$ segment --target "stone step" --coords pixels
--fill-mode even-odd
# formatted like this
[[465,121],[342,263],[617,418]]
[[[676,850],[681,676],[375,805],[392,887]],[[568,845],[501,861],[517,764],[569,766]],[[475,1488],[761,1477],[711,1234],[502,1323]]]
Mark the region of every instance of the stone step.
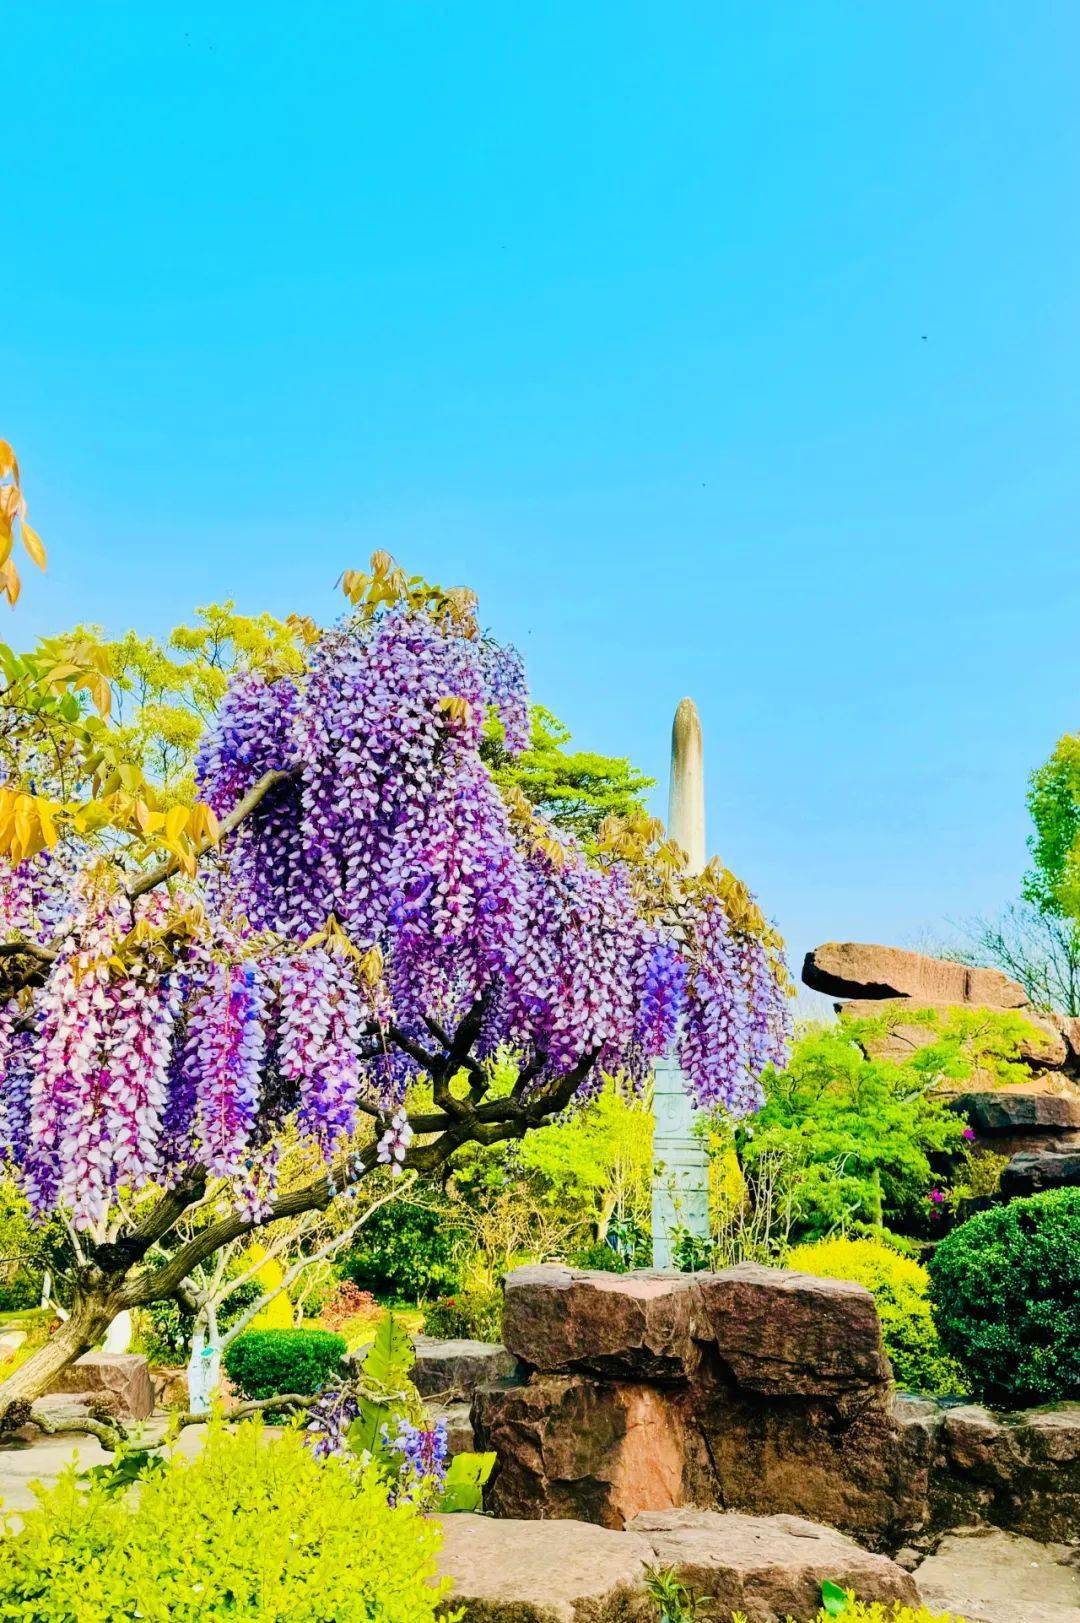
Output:
[[914,1579],[888,1557],[870,1554],[839,1533],[794,1516],[753,1517],[734,1513],[684,1510],[640,1515],[626,1532],[612,1531],[579,1521],[513,1521],[470,1515],[441,1517],[444,1535],[439,1567],[454,1585],[446,1609],[461,1610],[464,1623],[633,1623],[655,1623],[659,1608],[645,1588],[646,1567],[671,1568],[695,1601],[707,1604],[707,1615],[724,1617],[741,1610],[749,1623],[777,1623],[816,1616],[825,1579],[853,1589],[867,1602],[918,1604]]

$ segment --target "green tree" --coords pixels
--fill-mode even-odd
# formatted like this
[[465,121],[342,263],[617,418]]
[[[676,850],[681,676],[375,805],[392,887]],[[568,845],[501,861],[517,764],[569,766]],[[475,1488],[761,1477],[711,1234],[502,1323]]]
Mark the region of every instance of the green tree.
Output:
[[1024,883],[1024,898],[1042,912],[1075,918],[1080,916],[1080,877],[1078,843],[1080,835],[1080,735],[1067,734],[1061,738],[1049,758],[1031,776],[1027,801],[1035,829],[1028,842],[1033,861]]
[[741,1161],[751,1178],[762,1168],[783,1166],[789,1179],[796,1238],[816,1238],[857,1225],[919,1227],[927,1211],[927,1197],[939,1178],[933,1160],[959,1151],[965,1123],[934,1090],[942,1084],[963,1085],[976,1071],[1006,1080],[1015,1074],[1019,1045],[1029,1028],[1020,1015],[960,1009],[937,1021],[929,1012],[917,1018],[935,1030],[935,1040],[902,1061],[871,1057],[871,1051],[888,1033],[889,1015],[809,1029],[796,1041],[788,1068],[765,1075],[766,1106],[737,1134]]
[[483,753],[499,787],[516,787],[532,804],[591,848],[605,816],[625,817],[644,810],[644,796],[656,781],[639,772],[628,759],[569,749],[571,734],[568,728],[543,706],[533,706],[531,748],[512,758],[503,747],[501,726],[494,719],[489,725]]

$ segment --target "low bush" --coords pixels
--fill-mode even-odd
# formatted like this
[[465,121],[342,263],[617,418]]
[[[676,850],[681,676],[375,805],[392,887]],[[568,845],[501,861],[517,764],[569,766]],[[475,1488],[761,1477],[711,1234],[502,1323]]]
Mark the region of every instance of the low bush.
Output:
[[837,1238],[791,1249],[786,1265],[819,1277],[849,1280],[862,1284],[873,1294],[882,1326],[882,1334],[897,1384],[910,1391],[927,1393],[951,1393],[964,1390],[964,1378],[958,1365],[947,1355],[940,1342],[929,1299],[930,1276],[920,1263],[899,1253],[883,1241],[867,1238]]
[[373,1471],[359,1479],[338,1461],[319,1462],[295,1432],[269,1441],[253,1421],[230,1434],[213,1424],[203,1450],[190,1462],[177,1454],[143,1480],[137,1495],[110,1492],[105,1476],[78,1484],[73,1467],[53,1488],[38,1491],[38,1507],[23,1514],[21,1531],[5,1537],[0,1562],[0,1616],[44,1623],[104,1623],[105,1619],[140,1618],[146,1623],[188,1623],[218,1617],[262,1623],[432,1623],[445,1587],[432,1582],[439,1530],[408,1505],[389,1506],[386,1490]]
[[502,1338],[503,1297],[500,1290],[478,1290],[438,1299],[424,1308],[424,1334],[431,1337],[451,1339],[464,1338],[498,1344]]
[[285,1393],[311,1395],[317,1392],[336,1371],[346,1350],[346,1342],[341,1335],[317,1329],[271,1329],[245,1332],[228,1346],[224,1355],[225,1372],[241,1394],[247,1399],[263,1399]]
[[371,1292],[362,1290],[350,1280],[340,1280],[323,1305],[318,1316],[320,1324],[328,1330],[343,1333],[360,1321],[374,1319],[380,1310]]
[[943,1238],[930,1264],[934,1315],[942,1342],[964,1368],[972,1391],[986,1402],[1009,1408],[1080,1397],[1080,1189],[1066,1189],[1024,1198],[978,1214]]

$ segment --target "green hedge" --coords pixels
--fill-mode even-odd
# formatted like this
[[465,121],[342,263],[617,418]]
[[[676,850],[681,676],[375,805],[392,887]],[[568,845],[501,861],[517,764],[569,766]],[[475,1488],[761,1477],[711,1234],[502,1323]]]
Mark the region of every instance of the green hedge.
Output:
[[503,1298],[500,1289],[464,1292],[442,1298],[424,1307],[424,1334],[430,1337],[452,1339],[464,1338],[493,1343],[502,1342]]
[[930,1265],[934,1314],[942,1342],[964,1369],[974,1394],[999,1407],[1017,1407],[1080,1397],[1080,1189],[1066,1189],[1017,1200],[981,1213],[952,1231],[938,1246]]
[[345,1338],[332,1332],[310,1329],[267,1329],[247,1331],[229,1345],[224,1356],[225,1369],[231,1381],[246,1399],[262,1399],[285,1393],[308,1395],[316,1393],[336,1370],[346,1350]]

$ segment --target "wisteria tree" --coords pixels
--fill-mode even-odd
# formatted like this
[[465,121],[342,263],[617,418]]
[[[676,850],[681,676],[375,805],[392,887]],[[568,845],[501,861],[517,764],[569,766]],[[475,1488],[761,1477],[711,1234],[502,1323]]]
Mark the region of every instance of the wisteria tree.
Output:
[[[690,879],[682,855],[644,815],[604,822],[590,856],[507,783],[497,786],[480,753],[484,726],[497,716],[507,753],[528,744],[528,702],[521,659],[480,632],[472,594],[429,587],[376,554],[369,573],[344,577],[350,610],[326,631],[297,621],[297,658],[236,672],[198,754],[196,805],[165,810],[118,777],[123,816],[90,816],[40,792],[49,752],[39,743],[7,751],[10,779],[0,810],[0,846],[13,860],[0,869],[0,1099],[4,1149],[39,1220],[62,1220],[70,1242],[70,1315],[47,1343],[0,1386],[0,1411],[34,1398],[124,1310],[171,1297],[189,1305],[190,1276],[217,1253],[265,1225],[382,1187],[404,1167],[434,1173],[465,1143],[495,1144],[552,1121],[616,1071],[643,1083],[657,1057],[673,1045],[700,1101],[743,1116],[759,1104],[762,1068],[783,1060],[789,1020],[780,945],[744,886],[718,864]],[[12,726],[41,727],[32,711]]]

